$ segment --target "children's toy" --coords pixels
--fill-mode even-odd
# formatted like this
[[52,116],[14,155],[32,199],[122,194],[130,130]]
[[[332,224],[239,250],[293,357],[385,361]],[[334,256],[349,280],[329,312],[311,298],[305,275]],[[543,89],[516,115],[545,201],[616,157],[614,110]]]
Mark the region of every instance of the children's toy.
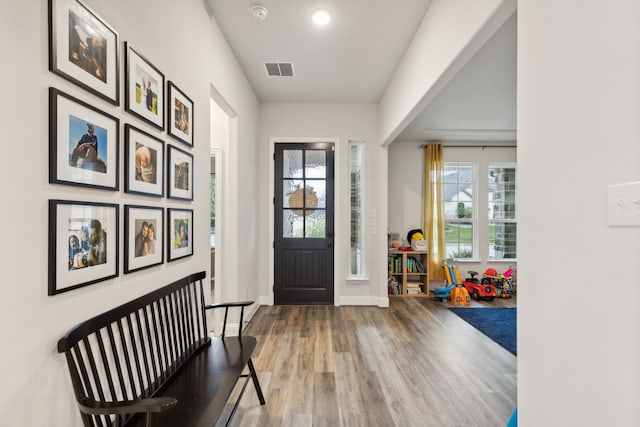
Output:
[[434,297],[437,301],[439,299],[444,302],[449,299],[456,305],[470,305],[470,297],[468,292],[460,280],[460,277],[457,265],[445,264],[443,267],[445,271],[445,275],[447,283],[447,287],[434,288]]
[[512,272],[506,271],[509,276],[508,278],[503,274],[499,274],[495,269],[490,268],[485,271],[484,276],[481,282],[481,285],[488,285],[493,284],[495,288],[496,293],[496,297],[506,299],[511,298],[512,294],[511,278]]
[[475,276],[479,274],[474,271],[468,271],[467,273],[472,277],[466,278],[464,282],[465,287],[473,299],[480,300],[480,299],[487,300],[493,300],[496,296],[496,290],[494,284],[489,281],[489,283],[481,283]]
[[434,298],[435,300],[439,300],[443,302],[447,301],[449,299],[451,291],[455,288],[454,284],[443,287],[437,287],[433,289],[434,294]]

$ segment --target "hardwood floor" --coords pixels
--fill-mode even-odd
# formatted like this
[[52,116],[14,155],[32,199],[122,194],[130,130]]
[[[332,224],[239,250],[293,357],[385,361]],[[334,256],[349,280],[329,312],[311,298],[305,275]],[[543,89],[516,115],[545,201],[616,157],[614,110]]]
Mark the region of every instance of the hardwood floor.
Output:
[[[497,427],[505,425],[516,404],[516,357],[449,311],[450,303],[440,303],[427,298],[400,298],[392,298],[389,308],[341,306],[261,306],[245,330],[247,334],[257,336],[259,343],[253,358],[267,403],[260,407],[253,386],[249,385],[231,425],[236,426],[431,426],[436,427],[459,426]],[[516,299],[474,302],[472,306],[516,306]]]

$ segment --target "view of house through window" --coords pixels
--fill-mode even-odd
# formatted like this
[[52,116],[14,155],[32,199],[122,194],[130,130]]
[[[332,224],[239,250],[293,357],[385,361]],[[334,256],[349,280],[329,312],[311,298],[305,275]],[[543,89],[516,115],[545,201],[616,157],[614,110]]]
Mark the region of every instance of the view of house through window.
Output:
[[488,200],[489,234],[489,259],[516,259],[516,228],[517,224],[516,209],[516,169],[513,164],[489,165],[488,172]]
[[363,187],[364,183],[364,173],[363,150],[364,146],[360,143],[351,142],[350,145],[350,244],[350,274],[353,276],[362,276],[364,273],[363,269],[364,243],[364,191]]
[[476,221],[475,197],[476,191],[476,165],[472,163],[454,163],[446,162],[444,168],[444,206],[445,228],[445,252],[447,258],[470,259],[474,257]]

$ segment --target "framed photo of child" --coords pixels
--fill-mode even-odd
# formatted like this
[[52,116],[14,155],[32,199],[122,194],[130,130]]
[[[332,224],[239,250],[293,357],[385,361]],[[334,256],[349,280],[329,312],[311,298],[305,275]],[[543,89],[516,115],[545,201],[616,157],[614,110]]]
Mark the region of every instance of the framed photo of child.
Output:
[[152,125],[160,129],[164,129],[165,81],[164,74],[143,56],[131,47],[129,43],[125,42],[125,48],[126,52],[125,61],[125,110]]
[[49,183],[74,185],[111,190],[119,190],[119,119],[54,88],[49,88]]
[[168,197],[174,199],[189,200],[193,200],[193,171],[193,156],[185,151],[171,145],[168,145],[168,169],[167,173]]
[[194,118],[194,106],[193,101],[182,92],[173,82],[168,81],[168,104],[167,108],[168,116],[168,134],[183,143],[191,147],[193,146],[194,142],[193,124]]
[[168,260],[170,262],[182,258],[193,255],[193,210],[189,209],[184,209],[168,208],[167,244]]
[[79,288],[118,276],[119,254],[119,206],[115,204],[59,200],[49,200],[49,267],[48,294],[53,295]]
[[125,230],[124,255],[124,272],[125,274],[162,264],[164,261],[164,208],[160,207],[154,207],[130,205],[124,205],[125,214],[124,221]]
[[119,94],[118,33],[90,8],[78,0],[49,0],[49,70],[55,73],[115,105],[119,105]]
[[160,197],[164,196],[164,141],[153,136],[131,125],[127,124],[125,126],[125,192]]

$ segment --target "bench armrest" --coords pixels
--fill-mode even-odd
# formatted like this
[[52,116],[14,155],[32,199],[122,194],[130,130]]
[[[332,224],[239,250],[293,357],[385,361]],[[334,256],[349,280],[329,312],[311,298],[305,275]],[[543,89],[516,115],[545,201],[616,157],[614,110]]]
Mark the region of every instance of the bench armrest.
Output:
[[244,301],[240,302],[232,302],[218,303],[207,305],[203,308],[208,309],[222,308],[233,307],[245,307],[253,304],[255,302],[253,301]]
[[92,415],[105,415],[126,414],[139,413],[160,412],[168,410],[174,407],[177,403],[177,399],[170,397],[154,397],[134,400],[130,401],[103,402],[85,398],[78,402],[81,412]]
[[240,307],[241,309],[239,328],[238,337],[240,338],[242,336],[242,332],[244,309],[245,307],[253,304],[255,301],[243,301],[241,302],[230,302],[211,304],[204,307],[205,310],[219,308],[224,308],[225,312],[223,324],[222,338],[226,337],[225,336],[226,327],[228,312],[229,308],[236,307]]

